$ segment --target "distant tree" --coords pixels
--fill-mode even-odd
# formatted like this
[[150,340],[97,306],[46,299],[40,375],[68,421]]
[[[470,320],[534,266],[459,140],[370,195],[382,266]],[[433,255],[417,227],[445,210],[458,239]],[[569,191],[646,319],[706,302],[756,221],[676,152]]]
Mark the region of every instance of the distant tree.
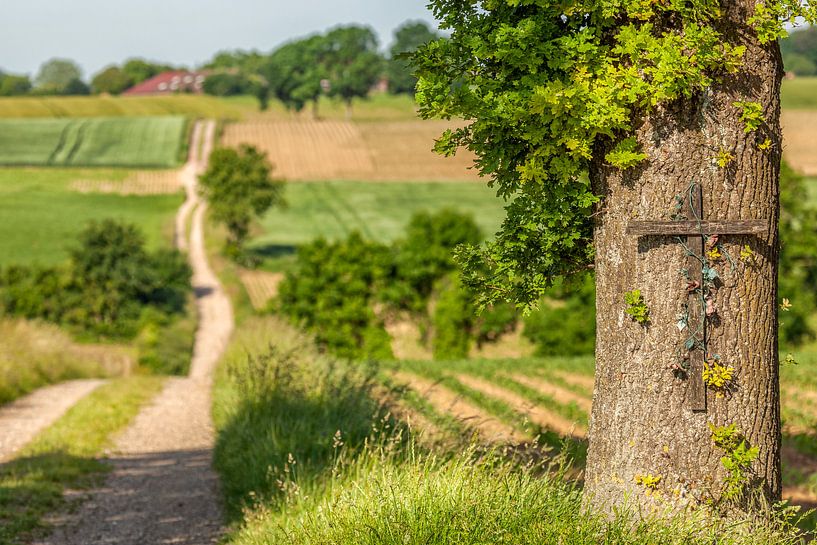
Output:
[[140,83],[155,76],[155,75],[175,68],[165,64],[154,63],[138,58],[134,58],[126,61],[122,67],[122,72],[132,81],[132,85]]
[[787,38],[780,40],[780,47],[783,58],[785,69],[801,76],[814,75],[815,71],[813,67],[817,66],[817,28],[813,27],[798,29],[792,30]]
[[418,80],[414,75],[409,60],[400,56],[414,52],[418,47],[436,39],[440,36],[428,23],[421,21],[408,21],[399,27],[394,33],[394,41],[389,50],[390,55],[387,67],[387,72],[389,83],[389,91],[393,93],[406,93],[413,94]]
[[247,77],[240,73],[231,73],[223,72],[209,75],[205,80],[203,85],[203,89],[205,93],[215,96],[231,96],[245,94],[249,92],[251,83]]
[[86,83],[80,79],[73,79],[64,87],[60,93],[62,95],[89,95],[91,91],[90,87]]
[[791,72],[798,76],[812,76],[817,75],[817,63],[806,55],[798,53],[790,53],[784,56],[784,68],[787,72]]
[[92,90],[97,93],[108,93],[116,96],[133,85],[133,81],[121,68],[112,65],[105,68],[94,76],[91,82]]
[[320,36],[313,36],[285,44],[274,51],[260,69],[261,74],[269,84],[269,92],[284,104],[289,110],[300,111],[311,102],[317,116],[317,102],[323,91],[322,82],[328,77],[323,62],[326,50],[326,40]]
[[24,76],[7,74],[0,74],[0,96],[14,96],[27,94],[32,88],[31,82],[28,76]]
[[234,69],[246,75],[258,73],[266,60],[266,56],[256,51],[248,51],[237,50],[233,51],[220,51],[215,54],[212,60],[205,64],[203,68],[215,70]]
[[243,245],[248,234],[252,219],[261,215],[273,206],[283,204],[283,181],[273,180],[271,176],[272,168],[265,155],[250,145],[241,145],[238,149],[228,148],[215,149],[210,156],[208,169],[200,178],[202,196],[207,199],[213,218],[227,227],[229,238],[225,249],[228,256],[237,260],[244,259]]
[[75,86],[74,80],[81,81],[82,74],[78,65],[71,60],[55,58],[44,63],[41,67],[35,79],[36,87],[42,92],[47,93],[62,94],[70,84]]
[[384,66],[383,59],[378,50],[377,37],[369,27],[349,26],[333,29],[325,37],[326,56],[323,58],[330,85],[329,95],[341,98],[347,105],[347,116],[351,114],[352,99],[367,97],[371,89],[383,74]]

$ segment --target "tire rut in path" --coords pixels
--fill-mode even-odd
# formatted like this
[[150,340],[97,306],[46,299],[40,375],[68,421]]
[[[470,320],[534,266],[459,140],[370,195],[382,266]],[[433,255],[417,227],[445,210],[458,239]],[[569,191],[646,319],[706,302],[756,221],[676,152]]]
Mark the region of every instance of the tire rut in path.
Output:
[[106,381],[90,379],[88,380],[75,380],[41,388],[30,394],[0,408],[0,463],[8,461],[22,448],[31,441],[43,430],[55,422],[76,403]]
[[[209,122],[196,128],[193,133],[205,139],[201,158],[193,150],[183,175],[188,199],[180,211],[178,220],[184,225],[189,214],[194,213],[189,244],[189,258],[194,272],[193,283],[196,295],[199,321],[190,373],[187,378],[170,379],[164,389],[117,440],[110,462],[114,468],[103,486],[73,514],[54,521],[56,531],[41,545],[141,545],[176,544],[195,545],[217,543],[222,534],[223,519],[217,477],[211,466],[214,435],[210,414],[210,394],[213,370],[229,338],[233,325],[232,308],[215,275],[207,264],[203,236],[204,204],[199,202],[195,189],[195,174],[203,170],[214,135],[214,124]],[[177,235],[177,243],[184,250],[188,246],[178,242],[186,237]],[[198,141],[190,149],[199,150]]]

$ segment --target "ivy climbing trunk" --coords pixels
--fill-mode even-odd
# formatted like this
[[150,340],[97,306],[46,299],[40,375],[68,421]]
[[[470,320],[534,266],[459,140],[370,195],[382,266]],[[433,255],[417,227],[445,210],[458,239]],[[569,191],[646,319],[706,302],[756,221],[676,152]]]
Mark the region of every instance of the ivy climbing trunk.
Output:
[[[755,0],[726,0],[719,29],[730,44],[747,46],[742,68],[699,95],[664,106],[638,120],[635,135],[650,160],[624,172],[608,166],[603,158],[610,148],[596,148],[590,174],[596,194],[601,196],[595,228],[597,295],[596,374],[585,491],[589,504],[609,512],[627,497],[641,508],[679,507],[721,497],[727,473],[721,461],[724,451],[712,442],[710,426],[734,425],[758,451],[748,478],[767,499],[778,499],[781,492],[780,461],[780,423],[777,330],[778,184],[781,143],[779,123],[779,91],[782,69],[777,43],[761,45],[746,24],[754,9]],[[633,220],[670,220],[676,212],[676,196],[685,196],[692,182],[701,185],[706,219],[730,220],[769,219],[769,227],[760,235],[722,235],[719,240],[725,256],[706,263],[720,275],[713,290],[715,314],[708,318],[707,358],[735,368],[735,377],[726,384],[731,391],[721,396],[709,387],[706,412],[691,410],[691,382],[681,371],[689,329],[679,330],[686,304],[691,301],[682,270],[688,268],[688,256],[676,236],[628,236],[626,227]],[[643,326],[626,314],[625,293],[639,289],[649,310],[649,322]],[[754,101],[762,106],[763,125],[747,133],[737,101]]]

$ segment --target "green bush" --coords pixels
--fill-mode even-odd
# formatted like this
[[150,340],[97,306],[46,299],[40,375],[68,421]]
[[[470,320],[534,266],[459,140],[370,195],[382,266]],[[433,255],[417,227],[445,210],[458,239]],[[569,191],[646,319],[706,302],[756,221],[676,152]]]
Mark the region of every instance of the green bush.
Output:
[[[413,215],[407,227],[405,237],[390,246],[367,241],[358,233],[353,233],[346,240],[332,243],[319,239],[299,249],[294,269],[289,272],[280,288],[277,308],[311,332],[320,345],[345,358],[393,359],[389,337],[375,308],[382,310],[380,314],[407,309],[421,320],[423,329],[433,328],[434,352],[447,357],[465,357],[474,338],[479,342],[489,342],[515,324],[515,312],[509,307],[502,308],[500,313],[490,310],[479,320],[458,278],[452,252],[459,244],[480,242],[482,235],[472,217],[450,210],[443,210],[435,214],[424,212]],[[429,316],[429,307],[437,308],[433,316]]]
[[576,284],[560,284],[551,289],[540,304],[539,308],[524,318],[524,327],[523,334],[536,345],[536,353],[540,356],[593,354],[595,344],[595,288],[593,275],[588,275]]
[[817,255],[817,209],[810,205],[804,179],[784,163],[781,168],[780,187],[781,208],[780,215],[780,255],[778,279],[779,283],[778,293],[781,301],[785,298],[790,300],[791,306],[789,310],[780,311],[780,341],[783,346],[799,345],[816,337],[809,320],[817,310]]
[[437,295],[432,318],[433,329],[432,344],[434,358],[439,360],[467,359],[472,340],[471,330],[475,313],[470,301],[470,295],[462,288],[458,273],[450,273],[435,284],[435,290]]
[[157,374],[176,375],[183,376],[188,374],[192,355],[197,323],[191,307],[185,314],[180,316],[163,313],[152,307],[147,307],[143,311],[140,321],[139,333],[136,339],[136,344],[139,354],[138,361],[141,366]]
[[149,308],[168,315],[181,314],[184,310],[187,295],[190,290],[191,271],[184,257],[176,251],[146,252],[144,238],[136,226],[109,220],[91,223],[80,235],[78,246],[71,251],[70,261],[63,267],[44,268],[34,267],[10,267],[0,272],[0,307],[6,315],[31,319],[38,318],[70,326],[80,332],[96,336],[119,337],[133,337],[137,332],[144,309]]
[[461,244],[477,244],[483,240],[483,235],[472,216],[449,209],[444,209],[436,213],[420,212],[412,217],[406,229],[406,237],[396,243],[396,265],[399,284],[393,302],[402,308],[423,312],[437,280],[458,268],[452,257],[453,250]]
[[279,307],[283,313],[304,326],[314,335],[319,345],[345,358],[392,358],[391,352],[382,323],[374,313],[373,307],[377,294],[393,274],[390,249],[384,245],[366,241],[357,233],[352,233],[346,240],[333,243],[320,239],[299,248],[295,268],[287,274],[279,289]]

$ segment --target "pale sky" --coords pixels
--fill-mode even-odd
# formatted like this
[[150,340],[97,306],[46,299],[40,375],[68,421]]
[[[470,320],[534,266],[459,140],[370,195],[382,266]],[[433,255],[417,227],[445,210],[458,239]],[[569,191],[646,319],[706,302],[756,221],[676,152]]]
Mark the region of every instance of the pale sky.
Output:
[[258,49],[265,53],[284,41],[342,24],[358,23],[371,26],[379,36],[382,49],[391,42],[393,30],[406,20],[423,19],[433,24],[433,17],[426,7],[427,0],[18,0],[3,2],[3,12],[0,18],[0,69],[9,72],[35,74],[41,64],[52,57],[68,57],[79,63],[86,78],[108,64],[119,63],[128,57],[142,57],[147,59],[191,66],[207,60],[219,49]]

